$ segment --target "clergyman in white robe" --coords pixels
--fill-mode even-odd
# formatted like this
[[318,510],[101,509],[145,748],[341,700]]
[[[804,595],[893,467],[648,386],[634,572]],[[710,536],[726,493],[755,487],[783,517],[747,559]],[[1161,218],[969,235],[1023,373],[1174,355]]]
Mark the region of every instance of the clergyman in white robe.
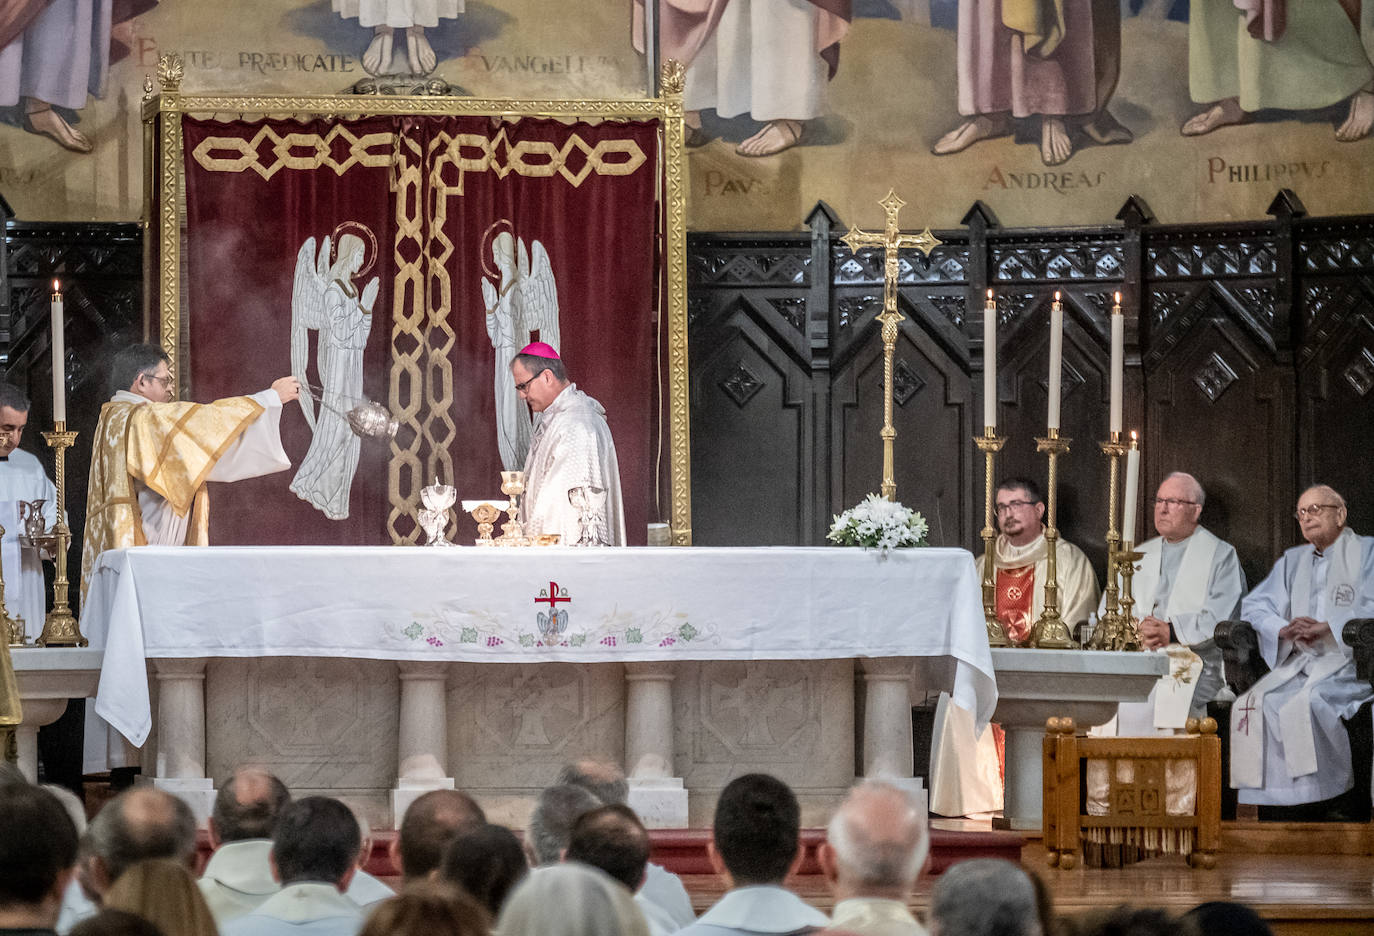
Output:
[[46,600],[42,561],[37,548],[20,546],[19,539],[25,532],[19,517],[20,501],[43,500],[42,514],[46,530],[51,530],[56,522],[56,489],[37,457],[22,449],[16,449],[5,459],[0,461],[0,523],[5,531],[0,547],[0,567],[3,571],[6,607],[12,616],[21,617],[25,624],[25,633],[32,640],[40,635],[44,624]]
[[525,498],[521,509],[527,535],[558,533],[564,546],[577,543],[582,536],[581,509],[573,503],[577,489],[594,489],[604,492],[590,508],[593,535],[601,545],[626,545],[626,538],[621,487],[615,447],[602,405],[571,383],[537,416],[525,469]]
[[[1213,639],[1217,623],[1235,618],[1246,583],[1235,549],[1200,525],[1190,536],[1172,543],[1159,536],[1136,547],[1144,556],[1136,565],[1132,585],[1135,615],[1139,617],[1150,615],[1169,623],[1174,639],[1170,647],[1156,652],[1169,652],[1174,662],[1145,702],[1120,704],[1117,734],[1124,736],[1150,735],[1184,727],[1187,717],[1204,717],[1207,705],[1224,685],[1223,658]],[[1099,606],[1099,618],[1105,611],[1105,598]],[[1191,656],[1199,658],[1196,664],[1188,665]]]
[[[1374,537],[1360,536],[1345,527],[1330,546],[1320,552],[1310,543],[1286,550],[1267,578],[1242,600],[1241,617],[1256,629],[1263,657],[1272,670],[1234,703],[1231,718],[1231,782],[1239,791],[1239,803],[1265,805],[1300,805],[1329,799],[1350,790],[1354,781],[1348,734],[1340,719],[1351,717],[1374,693],[1369,683],[1357,678],[1351,650],[1340,637],[1344,624],[1352,618],[1374,616]],[[1329,624],[1329,634],[1306,644],[1281,638],[1278,633],[1294,619],[1307,617]]]

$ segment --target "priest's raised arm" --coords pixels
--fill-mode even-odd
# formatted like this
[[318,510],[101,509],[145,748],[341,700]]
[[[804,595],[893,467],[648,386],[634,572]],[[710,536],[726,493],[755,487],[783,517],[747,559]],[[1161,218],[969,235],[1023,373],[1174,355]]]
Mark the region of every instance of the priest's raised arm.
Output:
[[525,466],[525,497],[521,514],[527,534],[559,534],[564,545],[625,545],[626,539],[620,479],[615,449],[602,405],[569,382],[566,370],[557,350],[542,341],[527,345],[510,363],[516,391],[535,414],[536,421]]
[[83,552],[82,593],[84,599],[96,558],[104,550],[142,545],[208,544],[208,500],[205,487],[207,481],[235,481],[285,470],[291,465],[281,445],[279,427],[282,404],[298,399],[299,383],[294,377],[279,378],[270,388],[249,396],[227,398],[204,404],[172,401],[169,359],[161,349],[150,345],[133,345],[117,354],[112,371],[113,397],[102,408],[93,443]]
[[1286,550],[1267,578],[1242,600],[1241,617],[1255,628],[1270,672],[1236,700],[1231,717],[1232,781],[1242,803],[1285,806],[1315,803],[1338,796],[1351,788],[1353,782],[1349,741],[1341,719],[1351,717],[1362,704],[1374,697],[1370,684],[1357,677],[1350,649],[1341,639],[1342,628],[1350,618],[1374,615],[1374,537],[1360,536],[1347,527],[1345,499],[1325,485],[1309,488],[1299,499],[1296,515],[1306,544]]

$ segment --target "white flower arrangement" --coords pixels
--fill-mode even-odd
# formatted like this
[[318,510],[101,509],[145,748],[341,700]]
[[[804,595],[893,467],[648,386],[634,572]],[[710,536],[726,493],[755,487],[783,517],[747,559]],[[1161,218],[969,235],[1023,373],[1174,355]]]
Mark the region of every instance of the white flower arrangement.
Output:
[[834,517],[827,539],[836,545],[878,548],[885,552],[892,548],[925,546],[927,542],[928,524],[920,513],[871,492],[857,505]]

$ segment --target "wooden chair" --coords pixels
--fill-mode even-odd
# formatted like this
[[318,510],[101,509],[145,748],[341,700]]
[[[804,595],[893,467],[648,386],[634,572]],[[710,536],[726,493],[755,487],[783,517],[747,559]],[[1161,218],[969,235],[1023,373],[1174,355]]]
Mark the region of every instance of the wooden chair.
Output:
[[[1043,747],[1043,832],[1050,865],[1066,870],[1075,867],[1081,851],[1086,867],[1116,867],[1159,854],[1183,854],[1193,867],[1213,869],[1219,840],[1221,783],[1220,744],[1214,719],[1188,719],[1185,734],[1171,737],[1099,738],[1077,735],[1072,718],[1049,718]],[[1169,808],[1169,780],[1177,786],[1191,774],[1191,806],[1186,815],[1173,815]],[[1090,771],[1101,796],[1090,799],[1088,787]]]

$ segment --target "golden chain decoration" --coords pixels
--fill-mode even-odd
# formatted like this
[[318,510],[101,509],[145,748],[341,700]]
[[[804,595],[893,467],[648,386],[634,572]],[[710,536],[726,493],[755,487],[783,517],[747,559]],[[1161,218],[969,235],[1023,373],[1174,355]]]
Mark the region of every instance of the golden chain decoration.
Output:
[[391,443],[391,458],[388,465],[388,495],[390,507],[386,526],[394,544],[414,544],[418,535],[419,490],[427,483],[420,459],[422,429],[419,418],[425,391],[421,359],[425,353],[424,207],[423,200],[422,154],[417,141],[398,135],[394,153],[395,233],[394,252],[397,268],[393,284],[389,408],[402,427]]
[[[450,355],[456,343],[456,334],[449,320],[452,303],[452,281],[447,264],[454,251],[454,244],[445,232],[449,190],[442,180],[443,165],[435,153],[448,143],[446,134],[439,134],[430,141],[425,163],[430,167],[429,184],[424,191],[427,210],[425,257],[428,289],[428,317],[425,334],[428,359],[425,371],[425,389],[428,406],[423,426],[424,437],[428,447],[426,454],[426,477],[450,480],[455,477],[450,449],[456,438],[456,426],[453,418],[454,400],[454,382]],[[447,528],[449,535],[457,535],[456,513],[450,517]]]

